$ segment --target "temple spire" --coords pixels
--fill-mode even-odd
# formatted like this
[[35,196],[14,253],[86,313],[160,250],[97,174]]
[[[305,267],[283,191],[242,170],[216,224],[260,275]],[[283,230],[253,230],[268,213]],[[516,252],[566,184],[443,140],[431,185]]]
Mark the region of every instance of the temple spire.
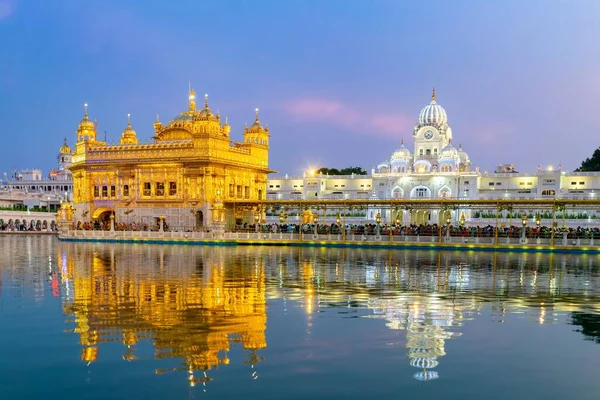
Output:
[[84,116],[87,117],[88,117],[88,105],[86,102],[84,105]]
[[190,89],[189,94],[189,110],[191,111],[195,111],[196,106],[195,97],[195,91],[192,89]]
[[259,109],[257,108],[255,108],[255,122],[259,122]]
[[433,87],[432,94],[432,101],[435,101],[436,100],[435,87]]
[[208,94],[205,94],[205,109],[208,109],[209,108],[208,99]]

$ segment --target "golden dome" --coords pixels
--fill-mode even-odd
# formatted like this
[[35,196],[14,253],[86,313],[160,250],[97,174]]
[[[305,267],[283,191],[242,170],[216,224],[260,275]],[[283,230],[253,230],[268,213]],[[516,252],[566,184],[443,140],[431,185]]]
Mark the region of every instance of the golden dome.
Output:
[[94,130],[95,128],[94,124],[90,119],[88,115],[88,107],[87,103],[85,104],[84,105],[84,110],[85,110],[83,119],[80,121],[79,128],[81,130]]
[[259,110],[257,107],[255,110],[255,120],[251,127],[247,130],[250,132],[255,133],[264,132],[265,130],[262,126],[259,120]]
[[136,136],[136,131],[132,128],[130,118],[130,114],[128,114],[128,121],[127,125],[122,134],[122,137],[120,141],[121,144],[138,144],[138,140]]
[[68,145],[67,143],[67,139],[65,138],[64,137],[64,142],[60,149],[60,153],[63,154],[69,154],[71,153],[71,149]]

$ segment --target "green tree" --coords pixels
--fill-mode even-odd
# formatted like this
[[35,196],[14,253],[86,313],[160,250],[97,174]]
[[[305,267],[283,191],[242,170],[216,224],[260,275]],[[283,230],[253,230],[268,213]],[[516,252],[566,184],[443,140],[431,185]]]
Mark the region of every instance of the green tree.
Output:
[[367,175],[367,171],[360,167],[349,167],[341,169],[323,167],[317,170],[317,174],[330,175],[349,175],[353,174],[358,175]]
[[582,162],[580,167],[574,171],[579,172],[600,171],[600,148],[599,148],[594,151],[594,152],[591,158],[588,158]]

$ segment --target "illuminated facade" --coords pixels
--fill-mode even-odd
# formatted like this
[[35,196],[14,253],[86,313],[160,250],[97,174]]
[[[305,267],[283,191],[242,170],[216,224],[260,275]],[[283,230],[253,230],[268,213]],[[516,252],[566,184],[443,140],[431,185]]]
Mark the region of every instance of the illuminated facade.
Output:
[[202,109],[197,109],[195,92],[190,90],[188,109],[163,126],[158,117],[154,125],[154,143],[140,143],[129,118],[118,145],[111,145],[99,140],[95,123],[89,118],[87,108],[77,130],[77,140],[70,169],[73,175],[74,199],[76,211],[75,221],[107,220],[113,212],[117,221],[141,222],[150,225],[156,224],[160,216],[164,216],[166,222],[170,227],[180,229],[195,229],[234,218],[227,209],[215,212],[226,201],[232,199],[260,200],[266,198],[266,182],[268,173],[269,129],[261,125],[257,108],[253,125],[244,127],[243,142],[233,142],[230,136],[230,125],[210,109],[207,95]]
[[[543,168],[539,166],[535,173],[517,173],[512,165],[500,165],[492,174],[473,166],[470,158],[461,144],[455,147],[453,133],[445,110],[437,101],[434,91],[431,100],[420,112],[412,133],[413,142],[412,151],[402,141],[398,148],[367,175],[335,176],[324,175],[308,172],[299,177],[272,177],[267,183],[267,198],[274,200],[322,199],[327,200],[352,199],[476,199],[596,199],[596,193],[600,191],[600,172],[564,172],[561,166]],[[470,209],[450,210],[435,208],[428,210],[396,210],[372,208],[364,211],[367,220],[374,221],[378,211],[385,223],[394,222],[398,216],[402,224],[417,223],[445,223],[448,213],[455,224],[463,214],[467,222],[475,218]],[[590,209],[589,215],[596,214]]]

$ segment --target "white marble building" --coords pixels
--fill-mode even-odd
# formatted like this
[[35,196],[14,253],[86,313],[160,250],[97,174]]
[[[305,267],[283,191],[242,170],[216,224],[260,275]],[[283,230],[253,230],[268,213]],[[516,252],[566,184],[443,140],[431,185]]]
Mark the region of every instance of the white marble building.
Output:
[[[453,143],[453,133],[448,121],[448,115],[442,106],[438,104],[433,91],[431,102],[421,110],[412,133],[413,138],[412,151],[401,141],[398,148],[367,175],[333,176],[306,173],[301,177],[272,177],[267,184],[267,199],[439,199],[443,198],[462,199],[594,199],[600,188],[600,172],[568,172],[559,167],[539,167],[535,173],[516,173],[513,165],[499,165],[493,173],[480,172],[479,168],[473,167],[469,156],[461,144],[456,147]],[[377,212],[381,213],[383,222],[394,222],[398,216],[404,223],[444,223],[449,212],[454,223],[463,215],[468,222],[473,218],[469,209],[448,211],[438,209],[424,210],[409,210],[371,209],[366,211],[366,220],[373,221]],[[590,214],[600,213],[590,209]]]

